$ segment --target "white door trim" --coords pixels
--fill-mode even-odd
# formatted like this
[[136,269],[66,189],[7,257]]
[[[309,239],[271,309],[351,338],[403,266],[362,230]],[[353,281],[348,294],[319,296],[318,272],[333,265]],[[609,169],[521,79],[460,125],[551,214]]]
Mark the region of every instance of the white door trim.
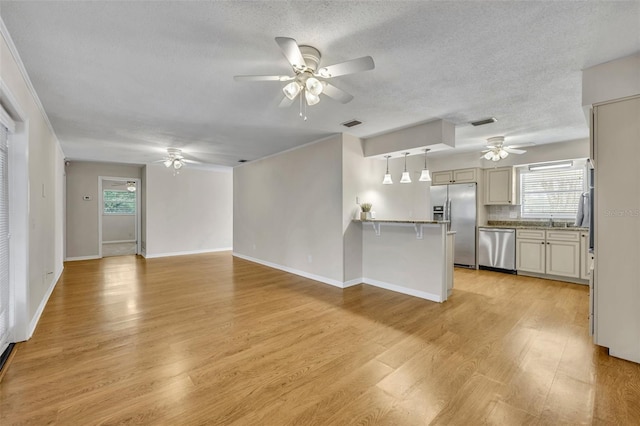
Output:
[[102,176],[98,176],[98,257],[103,258],[102,251],[103,240],[102,231],[103,203],[103,181],[118,181],[123,182],[134,181],[136,185],[136,217],[135,221],[136,233],[136,254],[142,254],[141,249],[141,190],[141,179],[139,178],[116,177]]

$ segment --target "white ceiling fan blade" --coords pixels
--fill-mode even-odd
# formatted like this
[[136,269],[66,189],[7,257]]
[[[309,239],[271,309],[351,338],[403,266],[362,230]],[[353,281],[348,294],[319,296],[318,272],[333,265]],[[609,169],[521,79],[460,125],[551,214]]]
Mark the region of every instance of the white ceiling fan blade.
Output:
[[350,74],[374,69],[375,65],[373,58],[369,56],[363,57],[324,67],[320,68],[316,74],[316,75],[327,78]]
[[292,105],[295,99],[290,99],[287,97],[285,95],[279,105],[279,108],[286,108]]
[[526,150],[515,149],[511,147],[503,147],[504,150],[509,153],[514,154],[522,154],[526,153]]
[[322,93],[333,99],[345,104],[349,102],[353,99],[353,96],[345,91],[323,81],[324,88]]
[[294,69],[295,70],[301,70],[306,68],[306,63],[304,59],[297,43],[295,39],[290,38],[286,37],[276,37],[275,40],[282,50],[285,56]]
[[270,75],[239,75],[234,77],[234,81],[281,81],[279,82],[292,80],[295,77],[284,76]]

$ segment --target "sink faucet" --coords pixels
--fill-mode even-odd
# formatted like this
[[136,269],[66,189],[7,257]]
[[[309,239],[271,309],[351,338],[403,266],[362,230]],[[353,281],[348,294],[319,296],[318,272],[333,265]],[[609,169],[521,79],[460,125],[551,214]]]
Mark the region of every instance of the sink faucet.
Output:
[[553,227],[554,225],[553,219],[552,216],[549,218],[548,225],[549,227]]

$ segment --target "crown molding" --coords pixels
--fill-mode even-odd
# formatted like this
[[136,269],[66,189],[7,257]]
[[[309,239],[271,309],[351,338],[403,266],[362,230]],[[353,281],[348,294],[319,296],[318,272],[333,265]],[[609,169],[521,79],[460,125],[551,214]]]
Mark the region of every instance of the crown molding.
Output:
[[54,138],[57,144],[61,147],[59,140],[40,99],[36,92],[34,87],[22,60],[1,16],[0,17],[0,34],[4,39],[9,50],[13,58],[16,63],[26,85],[47,126]]

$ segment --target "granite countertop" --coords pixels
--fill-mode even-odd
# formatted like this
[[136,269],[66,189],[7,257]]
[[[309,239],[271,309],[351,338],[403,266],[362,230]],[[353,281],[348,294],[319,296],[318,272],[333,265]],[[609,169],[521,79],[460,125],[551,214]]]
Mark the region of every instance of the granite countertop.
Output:
[[443,221],[421,220],[414,220],[410,219],[406,220],[402,220],[380,219],[366,219],[368,220],[353,219],[353,221],[358,222],[367,223],[365,222],[382,223],[397,223],[420,224],[446,224],[450,221]]
[[568,222],[560,222],[554,223],[554,226],[549,226],[546,222],[532,221],[489,221],[487,225],[479,226],[482,228],[498,228],[521,229],[557,230],[576,231],[588,231],[589,227],[582,227],[574,226]]

